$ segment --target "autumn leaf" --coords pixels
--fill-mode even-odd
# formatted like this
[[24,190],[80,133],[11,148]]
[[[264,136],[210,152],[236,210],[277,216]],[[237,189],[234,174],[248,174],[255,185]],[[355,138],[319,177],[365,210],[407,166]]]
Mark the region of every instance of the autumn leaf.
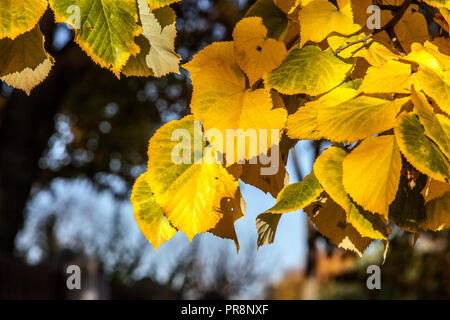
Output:
[[411,65],[391,60],[390,60],[380,66],[373,66],[368,69],[359,89],[359,92],[370,93],[411,93],[408,89],[410,85]]
[[54,64],[54,59],[45,51],[44,44],[45,38],[37,25],[34,29],[19,36],[13,40],[8,38],[0,39],[0,66],[0,79],[13,87],[23,90],[29,95],[32,89],[42,82],[48,75]]
[[2,0],[0,3],[0,39],[7,37],[13,40],[20,35],[32,30],[36,25],[46,10],[48,5],[47,0]]

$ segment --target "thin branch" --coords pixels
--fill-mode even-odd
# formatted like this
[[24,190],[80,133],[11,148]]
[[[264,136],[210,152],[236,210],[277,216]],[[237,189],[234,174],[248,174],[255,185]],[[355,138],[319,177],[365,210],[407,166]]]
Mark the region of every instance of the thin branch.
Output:
[[391,38],[394,43],[399,51],[404,52],[404,51],[395,35],[394,30],[395,25],[398,23],[405,13],[408,8],[412,4],[413,0],[405,0],[402,4],[398,9],[398,10],[391,20],[385,25],[379,29],[377,29],[370,34],[364,38],[351,42],[347,42],[347,44],[339,48],[335,52],[336,57],[340,52],[358,43],[362,43],[366,44],[368,40],[377,34],[385,30]]

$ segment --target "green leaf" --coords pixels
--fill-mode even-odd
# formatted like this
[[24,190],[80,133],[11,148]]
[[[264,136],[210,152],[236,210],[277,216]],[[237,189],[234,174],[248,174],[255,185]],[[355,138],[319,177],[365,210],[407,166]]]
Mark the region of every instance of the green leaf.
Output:
[[[51,6],[55,14],[56,21],[71,24],[75,29],[75,40],[86,53],[100,66],[111,69],[118,77],[122,68],[131,56],[136,56],[140,51],[139,47],[133,39],[142,33],[142,29],[138,24],[138,12],[135,0],[49,0]],[[69,8],[74,5],[79,7],[80,19],[80,29],[76,29],[76,19],[73,19],[73,13]]]
[[41,17],[47,9],[48,4],[46,0],[2,0],[0,3],[0,39],[7,37],[11,39],[15,39],[18,36],[32,30],[36,25]]
[[450,165],[444,154],[440,151],[438,146],[431,141],[425,134],[425,130],[420,123],[416,115],[411,113],[402,113],[399,117],[397,125],[394,129],[396,138],[401,151],[408,161],[416,168],[423,173],[437,180],[444,182],[448,181],[450,178]]
[[177,230],[173,227],[171,225],[169,221],[164,215],[163,211],[157,202],[149,184],[150,177],[148,173],[143,173],[137,180],[133,188],[131,199],[133,206],[135,220],[146,238],[154,247],[156,251],[161,244],[171,239],[176,234]]
[[306,94],[314,96],[322,94],[334,88],[343,82],[352,65],[341,60],[328,51],[321,51],[317,46],[306,46],[302,48],[297,48],[291,51],[285,61],[276,69],[265,76],[265,80],[266,90],[273,88],[281,93],[290,95],[297,94]]
[[4,81],[11,86],[22,90],[29,94],[33,88],[42,82],[48,75],[54,63],[54,59],[45,51],[44,44],[45,38],[37,25],[34,29],[19,36],[13,40],[6,38],[0,40],[0,79]]
[[293,211],[298,210],[303,208],[309,204],[315,199],[319,196],[323,189],[315,177],[313,172],[302,181],[298,183],[291,184],[285,187],[279,194],[277,198],[275,206],[265,212],[276,214],[277,213],[279,214]]

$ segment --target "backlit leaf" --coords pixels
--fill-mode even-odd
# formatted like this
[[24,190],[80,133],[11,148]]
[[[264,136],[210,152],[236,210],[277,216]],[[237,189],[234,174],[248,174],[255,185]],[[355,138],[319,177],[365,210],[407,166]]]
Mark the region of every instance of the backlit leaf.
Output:
[[169,221],[164,215],[163,211],[160,206],[156,201],[150,186],[149,181],[151,178],[147,172],[146,172],[137,179],[133,188],[131,199],[133,206],[135,219],[139,227],[147,239],[154,247],[156,251],[161,244],[171,239],[176,234],[177,230],[173,227],[171,225]]
[[411,74],[411,65],[391,60],[380,66],[373,66],[368,69],[366,74],[359,89],[360,92],[369,93],[409,93],[408,87],[410,86],[409,78]]
[[333,32],[345,35],[349,35],[358,31],[361,27],[360,25],[353,23],[353,14],[350,0],[337,0],[337,7],[327,0],[316,0],[311,2],[299,11],[300,33],[301,41],[300,46],[303,46],[306,42],[310,41],[318,43],[325,39],[327,35]]
[[267,30],[263,23],[262,18],[258,17],[244,18],[237,24],[233,32],[234,46],[234,51],[237,63],[247,75],[251,86],[266,73],[272,71],[280,65],[287,55],[287,51],[284,43],[275,39],[267,38]]
[[450,178],[450,165],[448,160],[440,150],[438,146],[431,141],[425,134],[424,128],[423,128],[415,114],[405,112],[400,115],[397,123],[394,129],[396,138],[402,153],[413,166],[423,173],[437,180],[444,182],[448,181]]
[[450,210],[449,212],[450,204],[450,192],[447,192],[441,197],[434,199],[427,203],[425,207],[427,216],[425,221],[421,223],[420,227],[425,230],[439,231],[444,230],[450,228]]
[[47,9],[48,4],[46,0],[2,0],[0,3],[0,39],[7,37],[11,39],[15,39],[18,36],[32,30],[36,25],[41,17]]
[[[239,184],[226,170],[221,164],[216,163],[206,151],[204,157],[197,158],[198,151],[203,151],[202,146],[195,146],[195,140],[194,131],[201,132],[200,124],[194,122],[194,116],[186,116],[182,120],[172,121],[160,128],[150,140],[148,152],[149,157],[148,168],[150,186],[165,214],[173,226],[185,233],[190,240],[197,234],[207,231],[215,227],[223,215],[217,209],[221,207],[222,198],[234,198]],[[177,154],[181,152],[191,161],[177,164],[173,159],[173,153]],[[181,135],[182,140],[173,141],[172,137],[178,128]],[[181,148],[180,152],[177,147]]]
[[288,20],[286,14],[275,5],[273,0],[257,0],[249,9],[244,17],[261,17],[266,28],[267,28],[268,32],[267,36],[271,38],[277,39],[281,39],[287,30],[288,24]]
[[384,216],[387,221],[389,206],[396,196],[399,183],[402,164],[401,155],[397,144],[393,135],[386,135],[377,137],[370,137],[365,140],[344,159],[343,166],[343,181],[344,187],[353,200],[369,211],[378,213]]
[[327,92],[334,88],[344,81],[348,72],[350,71],[352,65],[341,60],[328,51],[321,51],[317,46],[306,46],[303,48],[297,48],[291,51],[284,62],[276,69],[264,77],[265,81],[266,89],[274,88],[281,93],[290,95],[303,93],[314,96]]
[[442,72],[442,76],[441,76],[428,68],[422,68],[416,73],[412,76],[415,88],[418,90],[423,90],[425,94],[434,99],[441,109],[449,115],[450,115],[450,70]]
[[276,233],[277,228],[282,215],[278,214],[266,213],[261,213],[256,219],[256,224],[257,232],[258,236],[257,243],[258,248],[263,245],[269,244],[273,243]]
[[[56,21],[71,24],[75,29],[75,40],[86,53],[97,63],[101,66],[110,69],[118,76],[122,68],[131,56],[136,56],[140,51],[140,47],[134,42],[135,38],[142,33],[142,29],[138,24],[138,12],[136,0],[123,0],[119,1],[111,0],[48,0],[55,14]],[[73,18],[73,11],[69,9],[74,5],[79,7],[80,19],[80,29],[76,29],[76,19]]]

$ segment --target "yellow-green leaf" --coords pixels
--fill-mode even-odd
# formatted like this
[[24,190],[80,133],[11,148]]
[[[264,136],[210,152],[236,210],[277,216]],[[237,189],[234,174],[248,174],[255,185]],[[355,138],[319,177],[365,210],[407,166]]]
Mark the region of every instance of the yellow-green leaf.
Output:
[[412,92],[411,99],[414,105],[414,110],[423,126],[426,135],[430,138],[436,143],[447,158],[450,159],[450,119],[443,115],[439,114],[435,114],[431,106],[428,102],[426,97],[423,93],[414,91]]
[[[142,33],[142,29],[138,24],[138,12],[135,0],[48,0],[55,14],[55,18],[57,22],[67,23],[71,25],[75,28],[75,40],[86,53],[97,63],[101,66],[110,69],[118,76],[122,68],[131,56],[136,56],[140,51],[140,47],[134,42],[135,38]],[[69,9],[73,6],[78,6],[80,15],[80,25],[76,26],[78,20],[73,17],[74,11]]]
[[136,222],[146,238],[154,247],[156,251],[161,244],[171,239],[176,234],[177,230],[171,225],[169,221],[164,215],[163,211],[158,203],[156,202],[155,197],[151,189],[149,182],[151,178],[148,172],[146,172],[137,179],[134,185],[131,197],[131,201],[133,205],[134,215]]
[[11,39],[14,39],[18,36],[32,30],[35,27],[39,20],[46,10],[48,5],[47,0],[2,0],[0,3],[0,39],[7,37]]
[[182,0],[147,0],[148,3],[151,9],[154,9],[169,5],[173,3],[181,1]]
[[418,90],[422,90],[425,94],[434,99],[441,109],[449,115],[450,115],[450,71],[443,71],[441,76],[428,68],[422,68],[416,73],[412,76],[415,88]]
[[48,75],[54,63],[54,59],[45,51],[44,44],[45,38],[37,25],[34,29],[19,36],[13,40],[6,38],[0,40],[0,79],[4,81],[11,86],[22,90],[29,94],[33,88],[42,82]]
[[365,209],[369,211],[381,214],[387,221],[389,206],[395,198],[399,183],[402,165],[402,161],[400,151],[393,135],[387,135],[376,137],[373,136],[366,139],[345,158],[343,164],[343,184],[345,189],[352,199],[359,204]]
[[325,39],[330,33],[334,32],[345,35],[349,35],[361,29],[360,25],[353,23],[353,14],[350,0],[337,0],[337,7],[328,0],[316,0],[311,2],[299,11],[300,35],[301,41],[300,46],[303,46],[306,42],[310,41],[318,43]]
[[290,95],[297,94],[306,94],[314,96],[322,94],[334,88],[343,82],[352,65],[341,60],[328,51],[321,51],[317,46],[306,46],[303,48],[297,48],[291,51],[280,67],[265,75],[265,80],[266,90],[273,88],[281,93]]
[[234,50],[236,61],[241,68],[247,75],[251,86],[265,74],[272,71],[280,65],[287,55],[287,51],[284,43],[275,39],[267,38],[267,28],[264,26],[262,18],[258,17],[243,18],[236,26],[233,32],[234,46]]
[[402,98],[391,101],[367,96],[360,96],[334,106],[324,106],[319,109],[318,116],[318,130],[322,136],[332,141],[343,142],[353,142],[385,131],[390,129],[394,126],[396,117],[402,107],[410,98]]
[[430,140],[425,134],[424,128],[423,128],[415,114],[405,112],[400,115],[397,123],[394,129],[397,142],[402,153],[413,166],[423,173],[437,180],[444,182],[450,180],[450,165],[448,160],[445,156],[439,149],[439,147]]
[[291,184],[285,187],[279,194],[277,198],[275,206],[265,212],[275,214],[279,214],[293,211],[301,209],[308,205],[315,199],[320,195],[323,189],[315,177],[313,172],[302,181],[298,183]]
[[[222,198],[234,198],[239,183],[231,176],[221,164],[217,163],[210,152],[205,152],[203,157],[199,157],[197,153],[204,151],[204,142],[196,142],[194,131],[201,135],[201,127],[199,123],[194,123],[194,116],[186,116],[182,120],[172,121],[160,128],[150,140],[148,152],[149,157],[148,170],[150,178],[149,182],[158,203],[173,226],[185,233],[190,240],[197,234],[213,229],[222,217],[221,213],[215,209],[220,208]],[[177,140],[173,141],[173,136],[180,137],[181,141]]]

